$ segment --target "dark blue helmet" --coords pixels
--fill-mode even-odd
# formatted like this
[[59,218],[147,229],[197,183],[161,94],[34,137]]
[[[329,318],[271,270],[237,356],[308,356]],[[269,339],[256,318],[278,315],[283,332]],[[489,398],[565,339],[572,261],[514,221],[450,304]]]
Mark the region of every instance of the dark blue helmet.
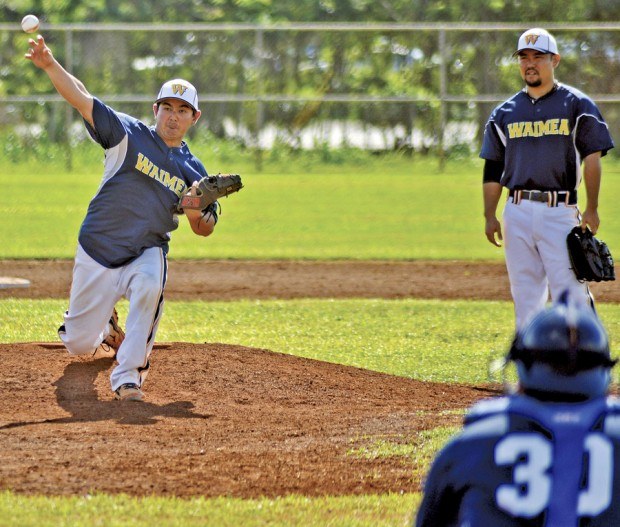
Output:
[[521,387],[526,393],[560,399],[567,395],[569,399],[585,399],[602,396],[606,393],[610,382],[610,370],[617,361],[611,359],[608,335],[596,314],[591,308],[574,306],[564,297],[561,301],[536,315],[524,329],[517,333],[508,356],[509,360],[515,361]]

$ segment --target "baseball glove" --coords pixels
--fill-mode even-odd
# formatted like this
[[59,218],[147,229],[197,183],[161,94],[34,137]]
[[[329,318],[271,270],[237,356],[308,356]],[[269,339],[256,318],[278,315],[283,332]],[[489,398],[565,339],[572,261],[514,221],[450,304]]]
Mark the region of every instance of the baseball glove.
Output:
[[206,176],[201,179],[196,187],[192,187],[187,193],[181,196],[178,207],[180,209],[189,209],[204,210],[211,204],[220,198],[239,191],[243,186],[240,175],[234,174],[218,174],[214,176]]
[[573,270],[578,280],[582,282],[587,281],[595,281],[595,282],[615,280],[614,262],[610,252],[606,244],[594,237],[588,228],[584,233],[579,225],[571,231],[567,237],[567,247]]

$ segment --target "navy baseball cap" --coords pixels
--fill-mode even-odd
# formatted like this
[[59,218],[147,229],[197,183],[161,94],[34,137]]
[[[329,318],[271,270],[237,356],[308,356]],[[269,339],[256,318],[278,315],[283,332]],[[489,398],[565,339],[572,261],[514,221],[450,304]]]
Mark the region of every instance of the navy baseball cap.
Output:
[[197,111],[199,110],[198,103],[198,96],[196,88],[189,82],[183,79],[173,79],[163,84],[159,92],[155,103],[158,103],[165,99],[172,98],[182,100],[189,104],[193,109]]
[[519,39],[517,49],[513,55],[517,55],[521,51],[527,49],[532,49],[540,52],[554,54],[558,54],[558,49],[556,40],[547,30],[540,28],[532,28],[524,32]]

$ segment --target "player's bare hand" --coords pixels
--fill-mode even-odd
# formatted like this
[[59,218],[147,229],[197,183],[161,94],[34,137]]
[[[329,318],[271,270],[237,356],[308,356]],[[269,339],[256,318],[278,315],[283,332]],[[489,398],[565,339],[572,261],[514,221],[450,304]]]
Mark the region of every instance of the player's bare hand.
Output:
[[597,210],[586,209],[582,215],[581,227],[584,232],[588,226],[593,235],[597,233],[600,223],[599,216]]
[[498,247],[502,247],[500,242],[504,240],[503,239],[501,225],[497,218],[493,217],[486,220],[485,233],[487,238],[489,242]]
[[53,64],[54,58],[52,53],[45,43],[44,38],[39,34],[36,39],[29,39],[29,50],[24,56],[26,59],[31,60],[36,67],[43,69],[45,69]]

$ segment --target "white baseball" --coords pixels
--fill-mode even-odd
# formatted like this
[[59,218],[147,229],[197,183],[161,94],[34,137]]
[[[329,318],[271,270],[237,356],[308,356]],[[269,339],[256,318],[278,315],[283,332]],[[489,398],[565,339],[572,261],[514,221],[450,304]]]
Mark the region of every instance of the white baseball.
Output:
[[21,22],[21,26],[24,32],[29,33],[33,33],[39,29],[39,19],[35,15],[29,14],[23,18]]

